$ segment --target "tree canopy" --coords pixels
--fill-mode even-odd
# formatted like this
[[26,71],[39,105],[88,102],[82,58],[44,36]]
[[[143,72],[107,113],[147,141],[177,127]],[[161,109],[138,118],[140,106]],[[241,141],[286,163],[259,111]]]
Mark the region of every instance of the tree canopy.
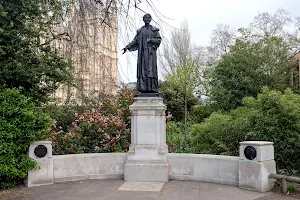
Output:
[[22,94],[32,98],[37,102],[47,102],[49,95],[57,89],[59,83],[70,83],[72,79],[72,66],[70,61],[62,57],[51,44],[51,41],[61,36],[55,32],[54,25],[61,22],[63,11],[63,1],[58,0],[54,0],[46,2],[42,0],[33,0],[29,1],[25,0],[16,1],[2,0],[0,2],[0,88],[16,88],[20,90]]
[[283,90],[289,87],[294,87],[291,82],[291,78],[296,69],[296,63],[291,53],[290,55],[290,46],[281,38],[273,37],[271,38],[266,38],[262,39],[257,42],[253,42],[242,40],[237,40],[235,44],[231,47],[231,51],[222,57],[221,61],[217,64],[212,73],[210,82],[211,88],[211,99],[215,107],[215,108],[228,111],[241,105],[242,98],[249,96],[256,96],[260,91],[263,86],[267,86],[273,89]]

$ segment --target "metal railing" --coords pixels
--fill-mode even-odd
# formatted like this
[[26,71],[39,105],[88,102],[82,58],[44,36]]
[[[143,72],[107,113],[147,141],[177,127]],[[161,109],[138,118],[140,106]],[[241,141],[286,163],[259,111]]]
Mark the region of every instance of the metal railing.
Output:
[[281,187],[282,187],[281,189],[282,193],[287,193],[288,190],[287,181],[293,182],[300,183],[300,178],[296,177],[283,175],[275,174],[270,174],[269,178],[278,179],[276,180],[281,180]]

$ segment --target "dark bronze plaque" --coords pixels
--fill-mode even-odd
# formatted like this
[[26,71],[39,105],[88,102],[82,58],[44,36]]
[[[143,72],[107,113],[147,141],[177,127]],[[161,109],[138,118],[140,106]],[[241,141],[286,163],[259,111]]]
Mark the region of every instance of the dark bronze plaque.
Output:
[[47,149],[46,146],[42,145],[38,145],[34,150],[34,153],[36,157],[41,158],[45,157],[47,153]]
[[245,157],[249,160],[252,160],[256,158],[257,154],[256,149],[252,146],[247,146],[244,151],[244,153]]

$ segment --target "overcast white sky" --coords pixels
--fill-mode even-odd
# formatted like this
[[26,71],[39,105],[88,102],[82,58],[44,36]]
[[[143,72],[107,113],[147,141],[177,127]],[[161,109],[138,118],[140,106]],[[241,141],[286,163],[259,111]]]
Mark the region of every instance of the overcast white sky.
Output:
[[[164,15],[172,19],[172,20],[165,19],[167,23],[174,27],[179,28],[181,22],[186,19],[189,25],[189,29],[191,33],[191,39],[193,44],[200,45],[208,45],[212,30],[215,29],[216,25],[220,23],[229,25],[235,29],[248,26],[259,12],[268,12],[273,14],[275,11],[281,8],[286,10],[294,17],[300,16],[300,0],[183,0],[152,0],[158,10]],[[121,48],[125,46],[134,36],[135,32],[129,33],[128,39],[125,39],[119,35],[119,80],[125,82],[136,82],[136,54],[131,52],[127,52],[126,55],[121,55],[120,52]],[[139,16],[135,16],[137,22],[136,26],[138,27],[142,25],[142,20]],[[152,15],[154,21],[155,19],[154,14],[146,8],[143,8]],[[163,36],[168,38],[168,32],[165,32]],[[168,31],[173,31],[169,26]],[[158,26],[156,24],[152,23],[154,26]]]

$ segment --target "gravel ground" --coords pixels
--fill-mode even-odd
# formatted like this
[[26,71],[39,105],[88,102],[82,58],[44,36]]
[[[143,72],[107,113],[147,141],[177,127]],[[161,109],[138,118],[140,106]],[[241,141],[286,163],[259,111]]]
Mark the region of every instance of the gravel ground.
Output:
[[0,190],[0,199],[3,200],[28,200],[29,198],[29,193],[21,189],[19,188],[21,187],[17,187],[12,189],[6,190]]

